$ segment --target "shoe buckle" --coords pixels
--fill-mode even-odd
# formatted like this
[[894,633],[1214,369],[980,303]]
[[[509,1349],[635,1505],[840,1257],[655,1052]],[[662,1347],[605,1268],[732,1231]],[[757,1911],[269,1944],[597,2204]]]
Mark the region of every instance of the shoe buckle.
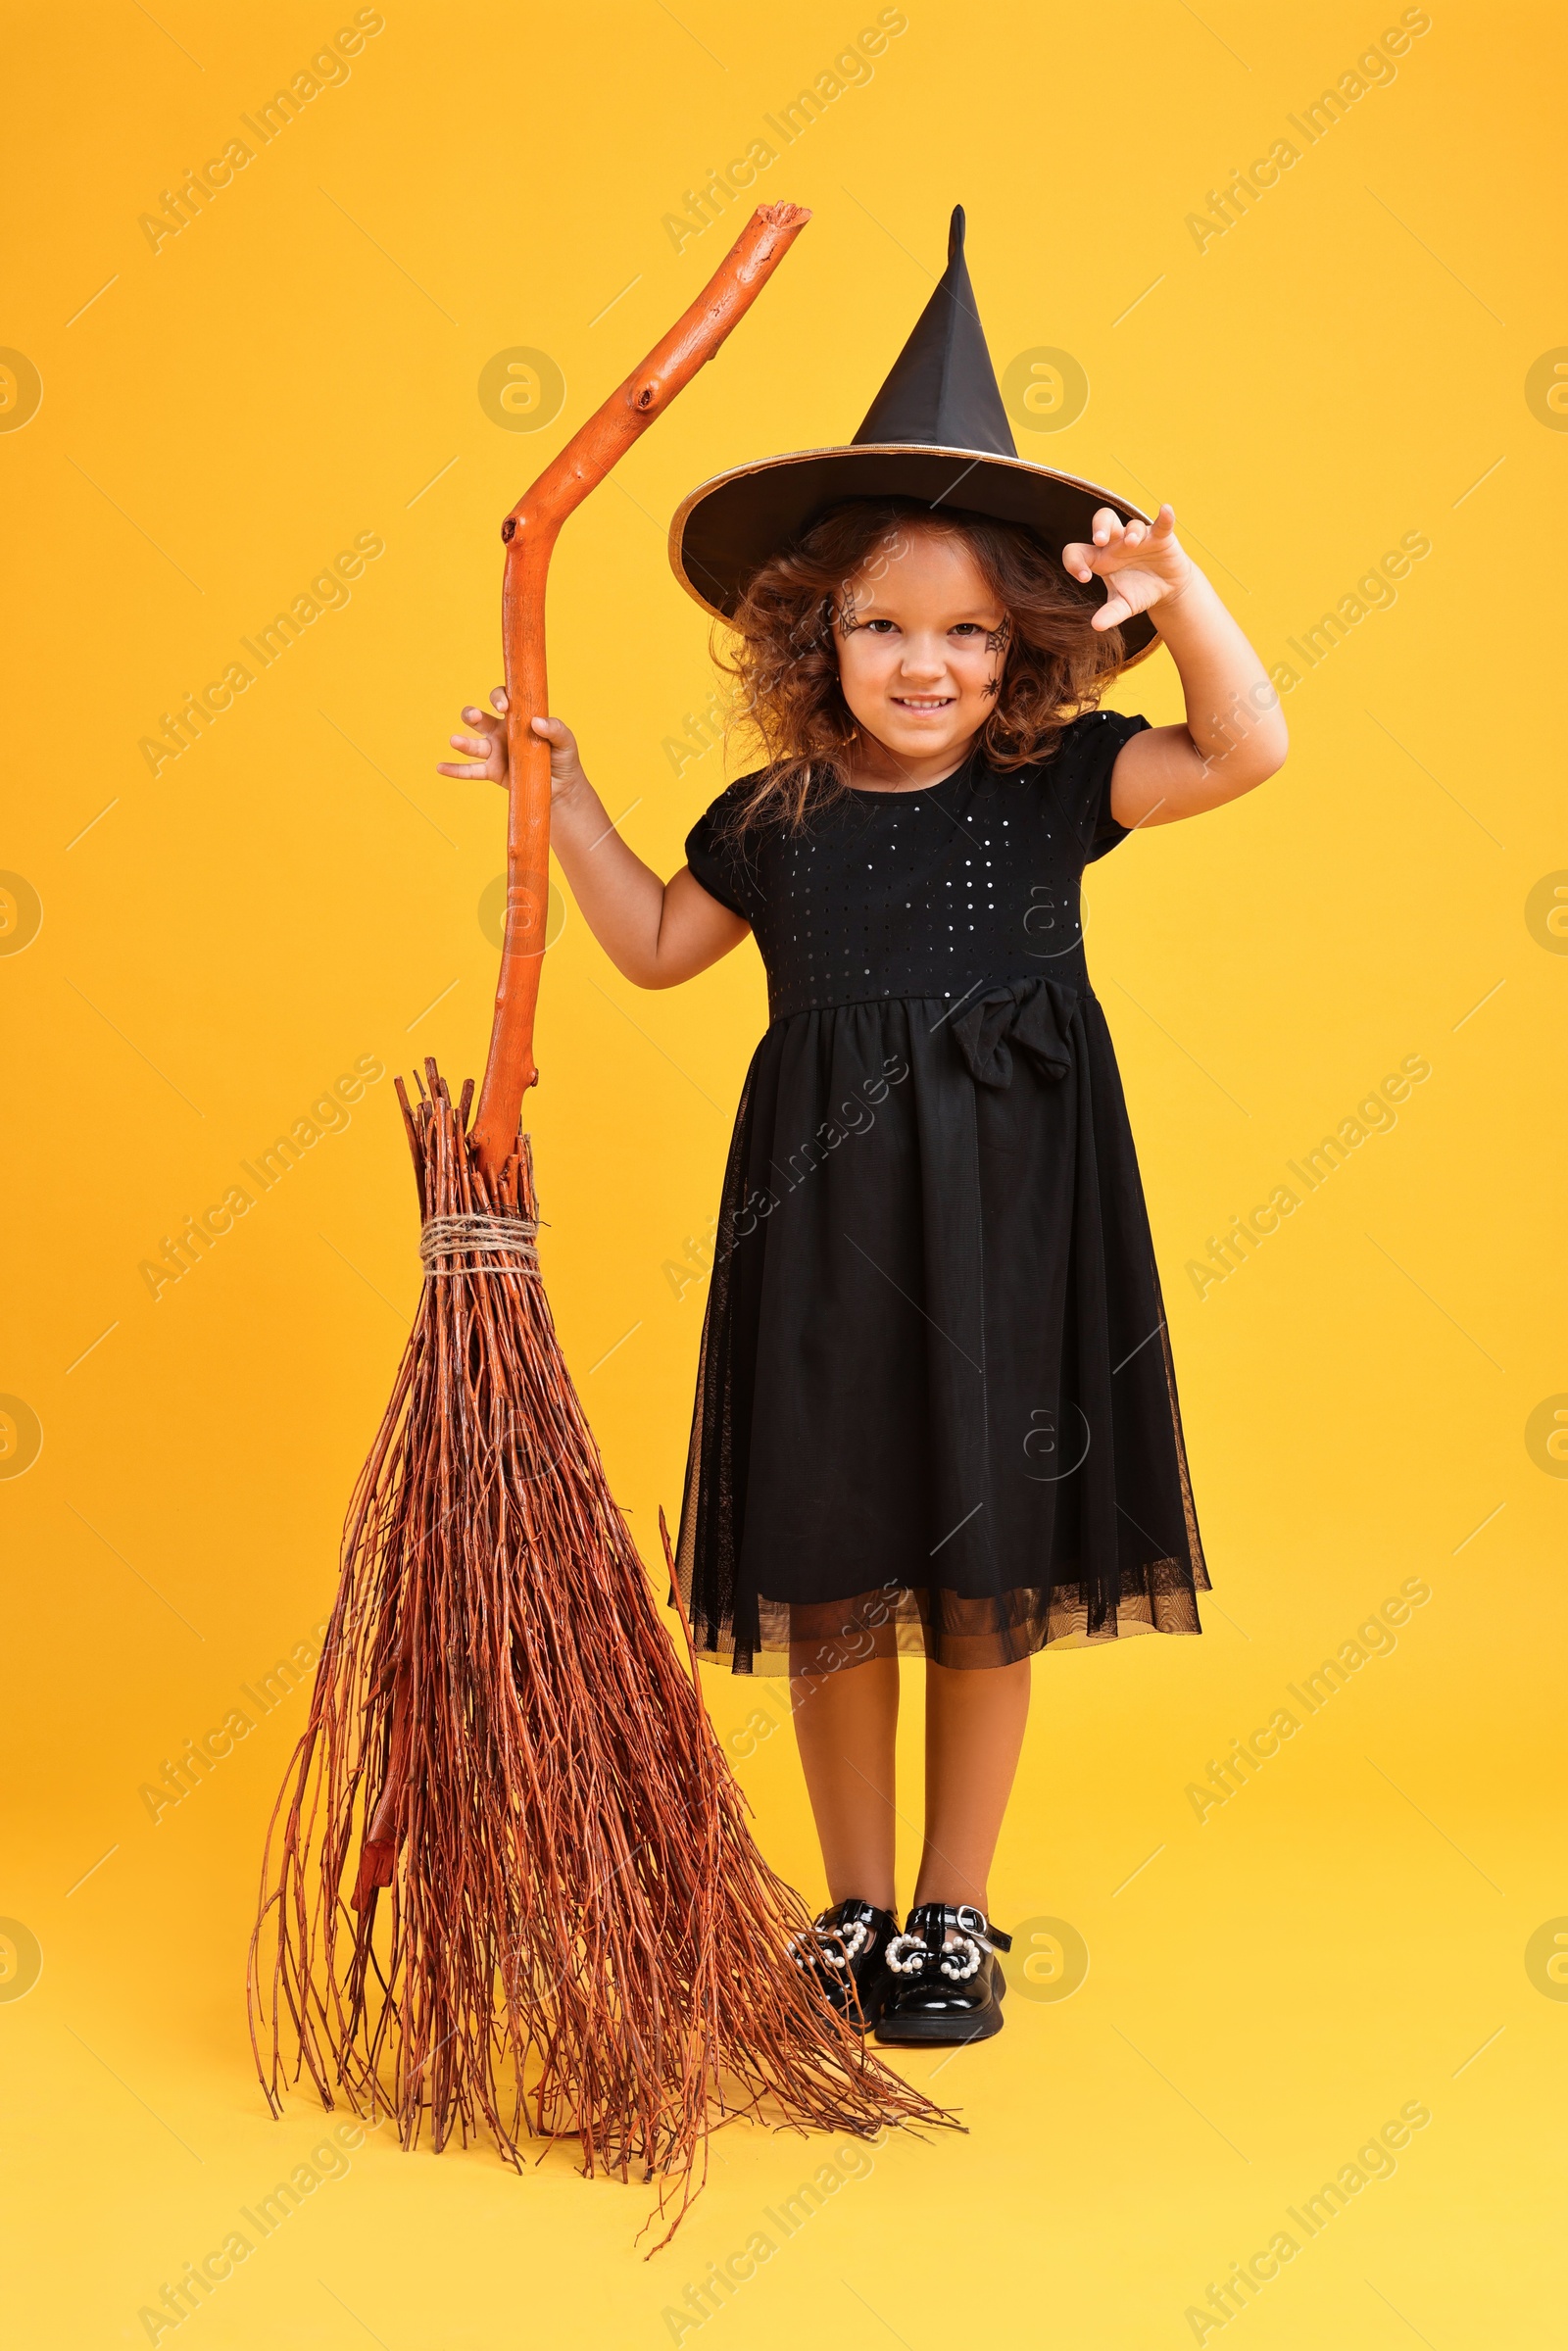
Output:
[[956,1907],[953,1915],[958,1931],[979,1943],[984,1950],[990,1952],[995,1949],[991,1940],[992,1929],[985,1913],[976,1906],[964,1904]]
[[1012,1937],[994,1927],[984,1912],[975,1906],[965,1904],[957,1907],[953,1915],[959,1931],[977,1938],[987,1950],[993,1952],[1010,1950]]

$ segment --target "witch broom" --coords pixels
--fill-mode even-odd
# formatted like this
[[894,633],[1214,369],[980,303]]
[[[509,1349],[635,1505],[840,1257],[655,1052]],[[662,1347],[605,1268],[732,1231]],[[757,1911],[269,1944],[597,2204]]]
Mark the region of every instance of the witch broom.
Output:
[[757,1852],[741,1794],[706,1719],[694,1656],[683,1671],[616,1504],[563,1357],[537,1268],[537,1205],[520,1103],[537,1076],[531,1047],[548,906],[549,748],[528,726],[547,702],[543,603],[549,559],[563,520],[719,348],[810,216],[784,203],[760,209],[698,302],[543,473],[507,518],[503,610],[510,765],[508,917],[490,1052],[473,1122],[471,1079],[455,1102],[432,1059],[413,1104],[397,1080],[418,1188],[425,1285],[388,1407],[348,1509],[338,1593],[305,1729],[272,1819],[248,1974],[252,2046],[274,2114],[286,2082],[307,2074],[323,2103],[395,2118],[404,2146],[486,2133],[514,2165],[527,2136],[575,2136],[585,2171],[657,2179],[672,2233],[703,2176],[709,2128],[749,2109],[798,2127],[862,2134],[936,2111],[864,2051],[789,1960],[790,1937],[809,1933],[805,1908]]

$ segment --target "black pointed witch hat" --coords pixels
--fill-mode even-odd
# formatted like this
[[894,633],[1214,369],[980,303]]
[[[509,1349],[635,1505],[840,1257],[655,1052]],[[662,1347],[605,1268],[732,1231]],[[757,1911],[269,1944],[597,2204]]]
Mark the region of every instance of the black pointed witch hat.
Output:
[[[964,216],[960,207],[952,214],[947,269],[850,446],[790,453],[732,469],[704,482],[683,501],[670,526],[671,564],[685,589],[716,618],[729,619],[748,579],[827,509],[848,498],[910,497],[938,512],[967,511],[1031,528],[1058,559],[1065,543],[1089,539],[1095,510],[1107,505],[1125,520],[1150,518],[1117,492],[1018,458],[980,320],[963,254]],[[1157,639],[1152,619],[1140,613],[1120,624],[1128,664],[1148,654]],[[1099,584],[1082,590],[1088,605],[1103,600]]]

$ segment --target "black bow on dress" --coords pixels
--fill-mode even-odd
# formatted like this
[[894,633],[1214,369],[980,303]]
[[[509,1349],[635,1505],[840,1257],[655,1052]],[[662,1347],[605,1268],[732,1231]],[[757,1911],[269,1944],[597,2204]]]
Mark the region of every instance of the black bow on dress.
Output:
[[1015,981],[995,983],[971,1001],[952,1022],[953,1036],[975,1081],[993,1088],[1007,1088],[1013,1076],[1012,1046],[1026,1053],[1049,1079],[1061,1080],[1073,1065],[1068,1030],[1076,1009],[1077,998],[1044,975],[1031,975]]

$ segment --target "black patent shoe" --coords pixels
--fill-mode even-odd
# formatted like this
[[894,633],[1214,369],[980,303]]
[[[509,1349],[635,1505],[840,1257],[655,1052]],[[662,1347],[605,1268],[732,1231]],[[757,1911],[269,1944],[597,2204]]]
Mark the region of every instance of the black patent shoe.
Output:
[[876,2037],[883,2043],[964,2043],[989,2037],[1001,2031],[1004,2020],[1000,2006],[1006,1986],[997,1952],[1011,1949],[1011,1937],[991,1925],[984,1912],[973,1906],[927,1903],[912,1909],[906,1931],[891,1939],[886,1952],[886,1981]]
[[818,1915],[808,1936],[796,1938],[789,1947],[795,1963],[808,1976],[830,2006],[863,2031],[872,2029],[880,2012],[886,1948],[899,1930],[895,1915],[852,1896]]

